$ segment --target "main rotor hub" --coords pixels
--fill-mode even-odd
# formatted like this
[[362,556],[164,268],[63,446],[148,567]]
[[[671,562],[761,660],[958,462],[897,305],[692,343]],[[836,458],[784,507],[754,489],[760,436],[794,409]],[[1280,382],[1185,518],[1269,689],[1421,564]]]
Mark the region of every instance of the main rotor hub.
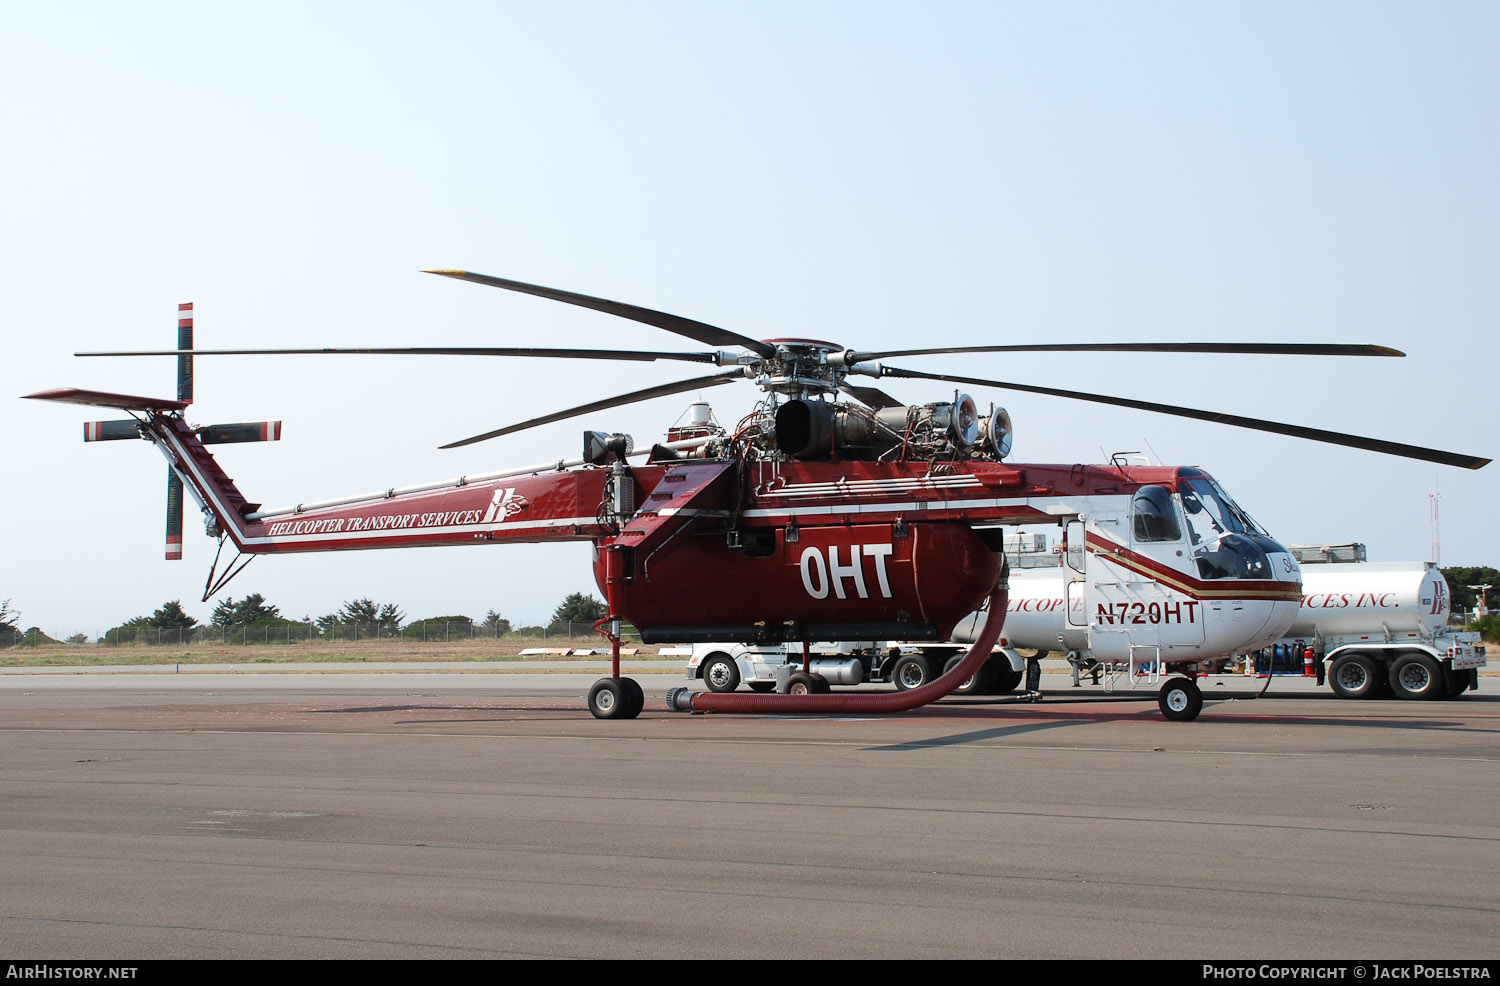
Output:
[[765,344],[775,347],[776,352],[774,356],[764,358],[757,363],[754,383],[765,391],[777,393],[787,397],[799,399],[835,392],[847,372],[843,366],[829,360],[830,355],[844,352],[846,348],[828,341],[799,338],[762,339]]

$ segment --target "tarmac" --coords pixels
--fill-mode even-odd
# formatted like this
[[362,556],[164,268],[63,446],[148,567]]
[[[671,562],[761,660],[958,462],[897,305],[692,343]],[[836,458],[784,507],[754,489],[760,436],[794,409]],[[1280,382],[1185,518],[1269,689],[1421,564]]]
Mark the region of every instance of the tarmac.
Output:
[[1071,675],[1054,664],[1043,677],[1043,701],[970,696],[891,716],[695,715],[667,712],[659,694],[685,682],[678,661],[626,661],[649,696],[639,720],[595,721],[583,699],[607,661],[368,665],[216,665],[0,670],[0,944],[28,960],[183,958],[1139,958],[1289,960],[1499,960],[1500,903],[1500,696],[1486,689],[1445,702],[1342,701],[1306,678],[1208,680],[1203,714],[1192,724],[1164,721],[1151,690],[1071,689]]

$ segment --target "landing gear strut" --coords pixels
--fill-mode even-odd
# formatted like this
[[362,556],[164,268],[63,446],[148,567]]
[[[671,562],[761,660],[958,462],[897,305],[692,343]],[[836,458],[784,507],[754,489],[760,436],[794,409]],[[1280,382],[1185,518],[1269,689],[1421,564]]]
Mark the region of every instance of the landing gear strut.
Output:
[[634,719],[640,715],[644,707],[644,691],[634,679],[620,677],[620,652],[619,621],[607,617],[595,623],[594,630],[610,639],[612,651],[612,677],[599,679],[591,688],[588,697],[589,712],[597,719]]

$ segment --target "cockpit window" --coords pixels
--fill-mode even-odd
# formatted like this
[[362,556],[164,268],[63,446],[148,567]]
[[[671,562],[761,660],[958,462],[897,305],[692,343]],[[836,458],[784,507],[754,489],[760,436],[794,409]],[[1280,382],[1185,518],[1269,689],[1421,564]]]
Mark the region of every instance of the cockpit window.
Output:
[[1239,533],[1265,536],[1265,532],[1215,483],[1206,479],[1188,479],[1183,482],[1182,497],[1189,523],[1197,537],[1206,538],[1210,533],[1214,536],[1226,533]]
[[1181,530],[1169,491],[1163,486],[1151,485],[1140,488],[1135,494],[1132,507],[1134,537],[1139,541],[1151,542],[1164,541],[1175,541],[1181,539]]
[[1272,577],[1266,552],[1249,536],[1231,532],[1213,543],[1195,548],[1194,557],[1201,577],[1207,579],[1249,579],[1264,580]]
[[1186,479],[1183,484],[1181,494],[1190,532],[1194,558],[1201,577],[1208,579],[1265,579],[1271,577],[1267,550],[1283,550],[1210,479]]

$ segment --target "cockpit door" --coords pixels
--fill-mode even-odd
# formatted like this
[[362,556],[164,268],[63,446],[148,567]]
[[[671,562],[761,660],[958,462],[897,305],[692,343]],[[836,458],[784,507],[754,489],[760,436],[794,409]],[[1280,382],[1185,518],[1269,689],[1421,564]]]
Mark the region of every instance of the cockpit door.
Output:
[[1065,527],[1063,556],[1064,588],[1064,605],[1067,627],[1084,628],[1088,623],[1087,596],[1087,555],[1085,541],[1085,524],[1081,519],[1070,521]]

